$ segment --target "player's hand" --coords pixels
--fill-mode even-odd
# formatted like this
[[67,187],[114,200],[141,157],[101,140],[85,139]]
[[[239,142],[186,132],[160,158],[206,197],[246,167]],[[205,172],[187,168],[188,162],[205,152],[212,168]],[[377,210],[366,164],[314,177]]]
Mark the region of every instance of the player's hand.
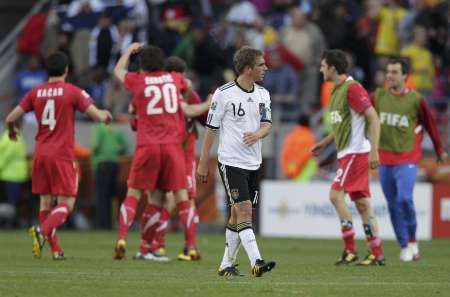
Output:
[[255,132],[244,132],[243,139],[244,143],[249,146],[250,146],[257,142],[260,138],[259,134]]
[[324,149],[325,147],[325,145],[320,142],[315,144],[314,144],[310,151],[312,155],[316,157],[320,155]]
[[207,182],[207,180],[209,173],[209,167],[207,162],[200,162],[198,163],[197,172],[197,177],[200,182],[205,183]]
[[20,134],[18,129],[15,126],[11,128],[8,131],[8,135],[10,140],[15,141],[17,141],[18,135]]
[[144,44],[142,43],[135,42],[131,44],[130,45],[127,50],[132,54],[136,54],[137,53],[143,48]]
[[369,154],[369,165],[371,169],[375,169],[378,168],[379,164],[379,155],[377,150],[371,150]]
[[102,110],[103,116],[103,121],[105,124],[109,124],[111,123],[113,118],[111,114],[108,110]]
[[445,151],[441,153],[437,158],[437,163],[440,164],[444,163],[448,158],[448,155]]

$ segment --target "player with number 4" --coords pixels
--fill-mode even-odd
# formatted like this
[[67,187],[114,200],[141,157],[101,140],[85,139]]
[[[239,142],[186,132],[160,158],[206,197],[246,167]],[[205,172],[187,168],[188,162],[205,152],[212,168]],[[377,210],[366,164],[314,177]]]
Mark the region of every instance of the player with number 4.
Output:
[[[64,260],[64,254],[56,234],[57,227],[64,223],[73,209],[77,192],[77,175],[74,160],[74,119],[76,111],[84,112],[96,121],[108,123],[112,120],[111,114],[105,110],[100,110],[96,108],[90,96],[83,90],[65,81],[68,73],[69,60],[64,53],[57,52],[48,56],[45,61],[45,65],[49,78],[48,82],[42,84],[29,91],[22,100],[7,117],[6,124],[9,131],[9,137],[15,141],[18,133],[15,123],[24,113],[34,111],[38,124],[32,170],[32,193],[40,195],[40,210],[39,214],[40,226],[33,226],[28,230],[32,238],[32,252],[35,258],[40,258],[44,243],[48,240],[54,260]],[[54,207],[54,197],[58,197]]]
[[[190,88],[181,73],[163,71],[165,59],[164,52],[159,47],[151,46],[144,47],[139,43],[132,43],[121,57],[115,66],[114,73],[117,77],[133,95],[132,105],[135,110],[137,120],[136,149],[129,174],[127,194],[120,208],[119,219],[119,237],[115,247],[113,258],[118,260],[125,258],[126,238],[129,228],[134,221],[137,205],[142,195],[146,192],[149,204],[144,210],[144,215],[151,215],[152,209],[151,202],[162,199],[165,191],[173,191],[177,204],[178,213],[185,231],[189,220],[188,215],[191,205],[188,196],[185,172],[184,152],[182,148],[182,143],[186,135],[185,117],[196,117],[209,109],[209,101],[200,104],[190,105],[184,102],[181,93]],[[127,72],[127,65],[131,54],[138,54],[139,65],[141,72]],[[138,258],[149,260],[164,260],[156,254],[151,252]]]

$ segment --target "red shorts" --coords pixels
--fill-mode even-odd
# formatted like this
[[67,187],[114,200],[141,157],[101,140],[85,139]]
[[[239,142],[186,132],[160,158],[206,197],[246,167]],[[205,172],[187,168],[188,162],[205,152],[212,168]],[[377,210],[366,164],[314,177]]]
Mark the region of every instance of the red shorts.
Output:
[[361,198],[370,197],[369,182],[369,170],[368,153],[360,153],[358,154],[350,154],[338,159],[338,163],[339,167],[337,171],[336,176],[331,187],[333,190],[342,191],[342,190],[349,194],[352,201],[354,201]]
[[128,187],[143,190],[155,190],[155,189],[171,191],[186,189],[186,174],[184,153],[180,144],[153,144],[140,147],[136,149],[133,159],[128,179]]
[[32,179],[32,192],[35,194],[46,195],[75,197],[77,195],[78,187],[78,176],[76,170],[75,161],[60,159],[50,156],[36,156],[33,158]]

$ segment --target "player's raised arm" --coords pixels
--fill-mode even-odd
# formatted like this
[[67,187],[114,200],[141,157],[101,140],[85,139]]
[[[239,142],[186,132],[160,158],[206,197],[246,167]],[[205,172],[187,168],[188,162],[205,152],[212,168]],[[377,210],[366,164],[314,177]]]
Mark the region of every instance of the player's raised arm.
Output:
[[132,43],[127,49],[123,55],[121,56],[116,65],[114,69],[114,75],[123,83],[125,79],[125,76],[127,72],[127,66],[131,55],[136,53],[140,51],[144,44],[140,43]]
[[18,130],[16,126],[15,125],[16,122],[25,112],[20,105],[18,105],[9,113],[6,119],[5,123],[8,130],[8,135],[11,140],[15,141],[17,140]]

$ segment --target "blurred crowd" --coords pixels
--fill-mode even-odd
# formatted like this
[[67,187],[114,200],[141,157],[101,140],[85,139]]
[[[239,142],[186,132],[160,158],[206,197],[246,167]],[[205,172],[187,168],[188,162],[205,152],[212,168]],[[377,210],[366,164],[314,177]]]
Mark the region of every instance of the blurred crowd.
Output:
[[137,41],[160,46],[169,55],[177,55],[186,61],[190,70],[189,75],[202,97],[224,82],[234,78],[232,59],[233,52],[245,44],[265,51],[269,70],[263,83],[271,93],[274,107],[280,107],[280,120],[294,123],[300,114],[324,108],[327,102],[319,73],[320,54],[327,48],[339,48],[347,51],[351,62],[351,74],[369,90],[383,84],[383,69],[387,57],[404,55],[410,62],[412,67],[410,85],[423,93],[433,106],[445,109],[450,97],[450,54],[449,23],[450,9],[447,1],[429,0],[257,0],[250,1],[224,0],[171,1],[157,0],[60,0],[56,6],[46,6],[38,13],[30,17],[19,39],[18,48],[21,64],[17,74],[17,95],[18,99],[31,87],[46,79],[45,73],[40,68],[40,58],[55,50],[65,51],[71,58],[72,63],[70,80],[86,89],[101,107],[109,108],[118,119],[125,115],[129,95],[111,75],[111,70],[120,53],[132,42]]

